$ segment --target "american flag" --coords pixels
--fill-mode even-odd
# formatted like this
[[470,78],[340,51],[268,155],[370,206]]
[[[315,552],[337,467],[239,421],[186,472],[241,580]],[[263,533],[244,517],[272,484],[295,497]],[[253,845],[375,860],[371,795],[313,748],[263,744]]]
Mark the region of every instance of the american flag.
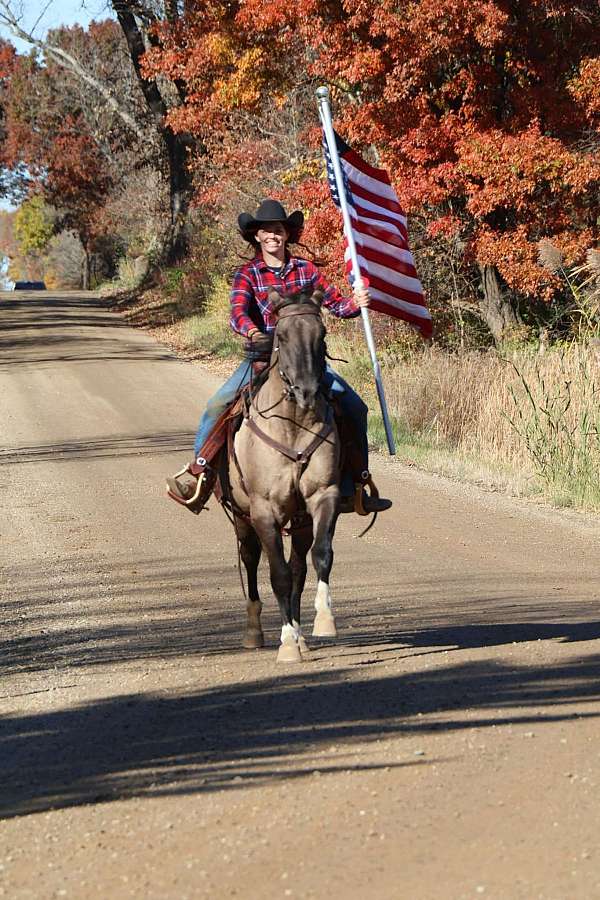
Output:
[[[413,257],[408,246],[407,221],[386,171],[371,166],[354,151],[334,132],[341,165],[345,192],[361,274],[368,279],[371,301],[370,308],[394,317],[401,318],[420,331],[423,337],[430,338],[432,333],[432,320],[426,305],[423,289],[416,272]],[[333,201],[340,208],[340,202],[333,166],[325,138],[323,142],[329,185]],[[346,270],[352,282],[352,265],[346,237]]]

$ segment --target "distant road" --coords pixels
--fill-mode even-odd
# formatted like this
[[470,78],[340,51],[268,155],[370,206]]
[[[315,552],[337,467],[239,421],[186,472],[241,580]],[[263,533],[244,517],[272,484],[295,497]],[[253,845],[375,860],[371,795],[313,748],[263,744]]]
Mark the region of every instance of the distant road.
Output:
[[[0,896],[15,898],[313,898],[335,899],[588,898],[600,896],[600,747],[600,628],[598,526],[459,485],[380,458],[373,464],[378,482],[395,504],[363,541],[354,538],[362,523],[346,515],[339,525],[332,588],[341,637],[333,644],[317,643],[309,662],[287,668],[274,664],[279,625],[265,570],[261,573],[268,646],[263,652],[239,649],[244,613],[231,528],[217,506],[196,518],[164,498],[163,480],[187,460],[200,410],[218,382],[198,364],[183,361],[112,312],[94,294],[0,294],[0,584],[2,611],[0,675]],[[311,574],[305,596],[305,620],[309,624],[315,581]]]

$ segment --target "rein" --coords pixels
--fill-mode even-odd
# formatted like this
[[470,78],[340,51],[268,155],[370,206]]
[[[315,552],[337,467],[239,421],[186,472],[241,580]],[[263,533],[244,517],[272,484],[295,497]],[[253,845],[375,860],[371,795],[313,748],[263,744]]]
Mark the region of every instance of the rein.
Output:
[[[299,484],[302,473],[313,454],[323,442],[327,440],[334,427],[332,408],[328,404],[327,409],[326,420],[318,433],[310,432],[313,436],[313,440],[303,450],[287,446],[264,432],[248,412],[246,419],[246,424],[254,434],[268,446],[280,453],[296,465],[295,490],[299,495]],[[299,308],[297,305],[285,306],[279,310],[278,315],[279,319],[302,315],[311,315],[321,317],[320,308],[311,304]],[[274,409],[288,397],[292,397],[291,384],[288,389],[284,389],[280,398],[272,405],[263,409],[258,408],[258,400],[259,392],[251,398],[250,409],[255,411],[258,416],[264,418],[266,414]],[[267,378],[279,363],[279,348],[277,344],[274,348],[272,361],[266,370]],[[279,368],[279,373],[284,385],[290,381]],[[281,416],[282,420],[292,422],[294,420]]]

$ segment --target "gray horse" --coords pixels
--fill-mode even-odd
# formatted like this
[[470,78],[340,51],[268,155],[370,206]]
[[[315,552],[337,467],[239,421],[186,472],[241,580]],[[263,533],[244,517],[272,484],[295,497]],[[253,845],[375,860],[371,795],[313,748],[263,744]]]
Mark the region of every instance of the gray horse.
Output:
[[[321,292],[283,297],[272,291],[269,298],[278,317],[268,377],[253,399],[248,417],[243,423],[234,440],[235,458],[229,469],[233,508],[237,508],[236,527],[248,580],[248,618],[243,644],[247,648],[263,647],[264,641],[260,618],[262,607],[257,587],[257,572],[261,551],[265,551],[269,561],[271,584],[279,605],[282,621],[281,642],[277,659],[282,662],[299,662],[308,649],[300,627],[300,605],[307,572],[307,555],[312,546],[312,559],[318,578],[313,636],[336,636],[335,620],[332,612],[329,578],[333,562],[333,540],[339,507],[340,442],[331,406],[322,389],[322,378],[325,368],[325,329],[321,316]],[[291,521],[291,552],[289,561],[285,558],[282,531]]]

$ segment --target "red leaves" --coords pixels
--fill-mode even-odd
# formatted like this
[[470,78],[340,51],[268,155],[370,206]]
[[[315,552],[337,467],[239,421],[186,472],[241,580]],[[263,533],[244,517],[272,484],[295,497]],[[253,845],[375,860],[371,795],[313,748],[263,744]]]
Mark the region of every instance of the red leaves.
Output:
[[181,79],[188,88],[188,101],[170,116],[171,127],[189,130],[203,139],[210,163],[202,163],[202,179],[214,202],[220,185],[229,192],[255,167],[257,183],[271,185],[261,153],[252,152],[253,139],[259,149],[272,142],[273,164],[307,214],[306,241],[338,258],[339,222],[310,167],[288,163],[285,153],[304,161],[313,159],[308,120],[296,125],[294,153],[275,133],[274,109],[287,110],[300,84],[331,83],[338,129],[359,151],[375,147],[408,211],[424,213],[431,235],[462,235],[471,258],[497,265],[506,281],[521,292],[549,294],[553,287],[537,265],[537,242],[544,237],[557,238],[575,254],[592,235],[600,211],[598,197],[599,165],[593,153],[600,105],[600,61],[596,56],[600,14],[595,0],[581,0],[576,8],[567,0],[535,0],[523,5],[500,0],[415,0],[403,5],[394,0],[351,0],[324,2],[301,0],[287,7],[278,0],[244,0],[238,4],[211,0],[201,14],[190,14],[176,30],[163,29],[160,47],[146,55],[147,72]]
[[578,76],[570,81],[569,89],[574,99],[582,106],[590,124],[597,124],[600,117],[600,58],[588,58],[581,62]]

